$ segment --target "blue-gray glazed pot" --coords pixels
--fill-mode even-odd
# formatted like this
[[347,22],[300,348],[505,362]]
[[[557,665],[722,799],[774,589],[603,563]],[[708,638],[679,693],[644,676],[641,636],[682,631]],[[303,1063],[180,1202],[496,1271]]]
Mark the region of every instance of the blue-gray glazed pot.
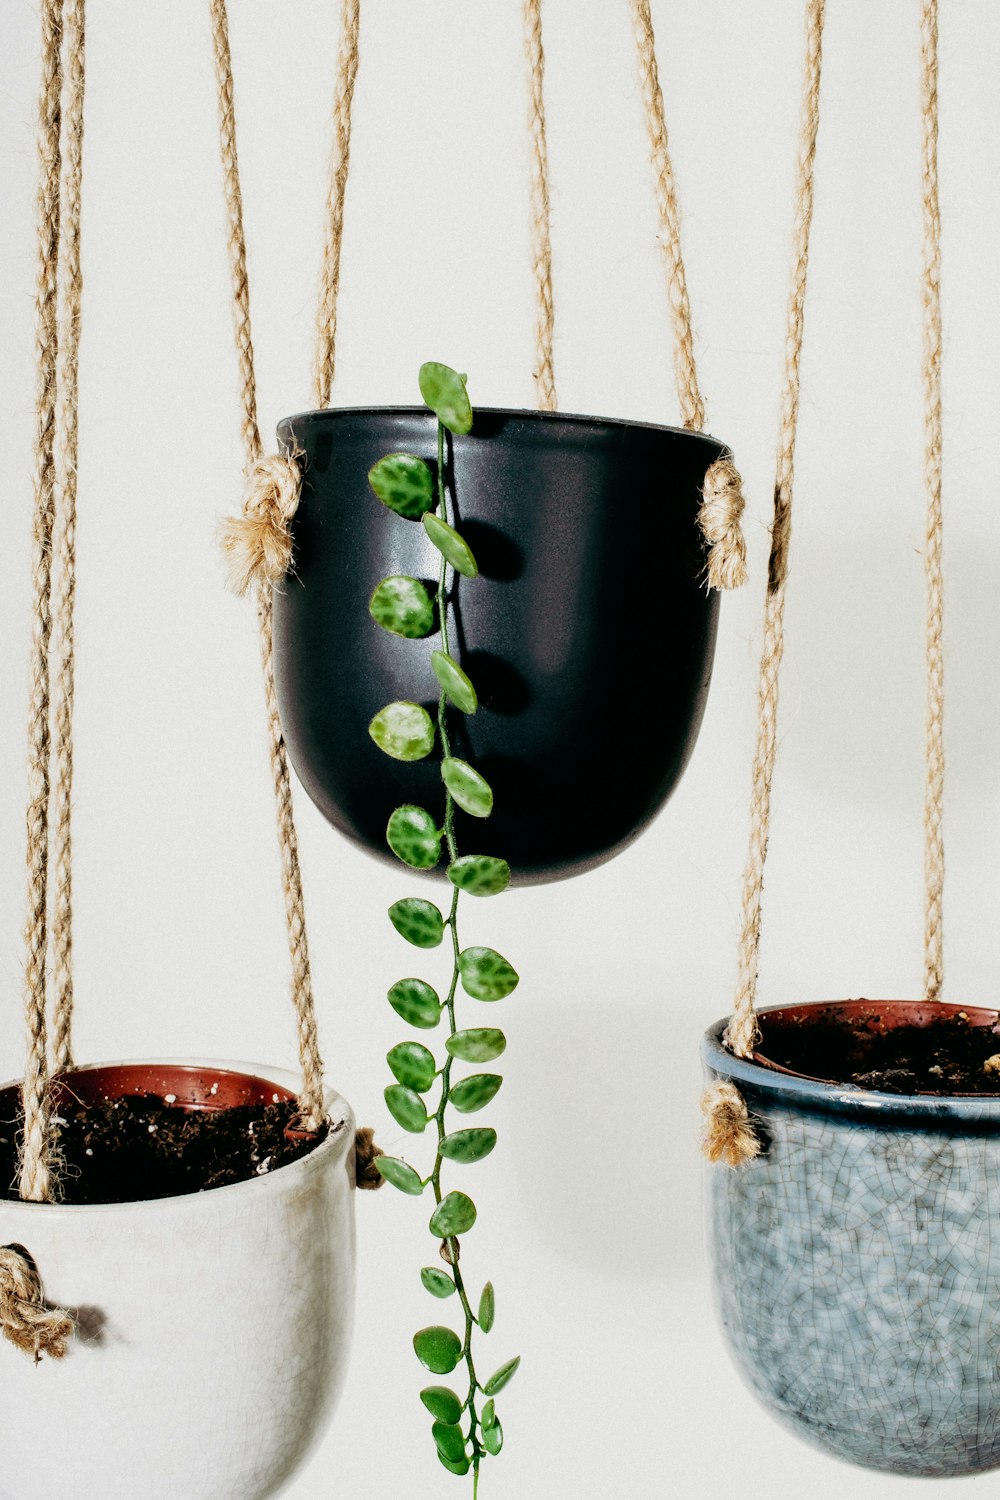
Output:
[[[902,1475],[948,1477],[988,1470],[1000,1464],[1000,1097],[895,1096],[812,1079],[732,1056],[722,1047],[723,1021],[708,1031],[701,1050],[708,1080],[731,1081],[742,1093],[765,1149],[759,1158],[741,1167],[709,1166],[706,1187],[708,1231],[719,1315],[732,1355],[746,1382],[772,1415],[806,1441],[856,1465]],[[925,1024],[931,1016],[958,1012],[962,1007],[914,1002],[845,1002],[763,1011],[760,1058],[773,1027],[808,1025],[811,1017],[878,1012],[886,1025]],[[972,1023],[997,1026],[998,1011],[964,1008]]]

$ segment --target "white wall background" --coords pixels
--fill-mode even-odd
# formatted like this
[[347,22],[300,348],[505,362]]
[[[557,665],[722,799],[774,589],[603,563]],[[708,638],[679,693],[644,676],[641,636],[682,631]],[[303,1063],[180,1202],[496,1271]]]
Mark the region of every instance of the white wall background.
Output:
[[[750,496],[751,587],[725,603],[714,685],[698,751],[680,791],[646,839],[613,864],[574,883],[515,893],[490,906],[481,935],[514,959],[524,979],[507,1012],[507,1083],[492,1112],[502,1144],[475,1176],[481,1219],[467,1253],[498,1288],[497,1354],[523,1353],[523,1369],[502,1402],[508,1447],[483,1480],[487,1499],[743,1495],[753,1500],[901,1497],[905,1481],[847,1471],[785,1436],[755,1406],[726,1362],[713,1323],[700,1231],[697,1038],[731,998],[782,350],[802,48],[799,0],[653,0],[710,429],[733,444]],[[224,591],[213,528],[241,489],[237,402],[208,15],[204,0],[149,5],[93,0],[89,8],[80,487],[76,834],[78,1055],[217,1054],[295,1060],[252,614]],[[916,994],[922,973],[922,548],[918,0],[833,0],[829,12],[778,773],[762,961],[762,1000]],[[369,0],[364,15],[343,265],[338,403],[412,401],[418,362],[432,356],[469,370],[474,402],[517,405],[533,401],[525,73],[515,0]],[[941,0],[946,435],[948,996],[994,1004],[1000,965],[1000,756],[998,562],[1000,135],[1000,10],[988,0]],[[625,0],[545,0],[560,402],[564,409],[670,422],[676,417],[665,291]],[[263,426],[307,404],[338,7],[329,0],[232,0],[233,48]],[[5,475],[0,576],[0,1076],[19,1072],[32,411],[35,5],[6,0],[0,14],[0,439]],[[358,1322],[350,1387],[330,1435],[286,1493],[294,1500],[457,1494],[432,1455],[409,1336],[429,1315],[416,1273],[427,1249],[422,1211],[389,1190],[361,1200]],[[402,958],[383,913],[407,881],[339,841],[300,795],[298,809],[322,1028],[332,1078],[391,1150],[405,1143],[383,1106],[384,1057],[400,1026],[382,997]]]

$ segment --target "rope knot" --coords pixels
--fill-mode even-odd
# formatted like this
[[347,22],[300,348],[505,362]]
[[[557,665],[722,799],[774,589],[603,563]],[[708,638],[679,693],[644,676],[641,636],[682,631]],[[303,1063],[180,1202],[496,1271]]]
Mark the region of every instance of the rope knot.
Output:
[[295,456],[290,454],[273,454],[258,457],[248,469],[241,514],[223,521],[220,536],[221,547],[228,566],[230,586],[238,595],[245,596],[254,584],[263,589],[277,582],[288,572],[292,557],[292,539],[289,525],[299,503],[302,474]]
[[356,1187],[365,1190],[376,1190],[382,1187],[384,1181],[375,1164],[377,1158],[386,1153],[374,1142],[374,1130],[366,1126],[357,1129],[355,1139]]
[[746,549],[741,522],[745,506],[741,477],[730,458],[720,458],[710,466],[705,476],[699,513],[699,524],[709,546],[707,569],[709,586],[718,589],[731,589],[742,586],[747,580]]
[[40,1278],[31,1256],[21,1247],[9,1245],[0,1247],[0,1324],[4,1337],[34,1358],[36,1365],[44,1353],[53,1359],[63,1359],[74,1328],[73,1319],[64,1310],[47,1307],[43,1298]]
[[701,1099],[701,1109],[705,1119],[701,1150],[710,1162],[725,1161],[729,1166],[736,1167],[752,1160],[761,1153],[761,1144],[752,1126],[745,1100],[732,1083],[718,1082],[704,1090]]

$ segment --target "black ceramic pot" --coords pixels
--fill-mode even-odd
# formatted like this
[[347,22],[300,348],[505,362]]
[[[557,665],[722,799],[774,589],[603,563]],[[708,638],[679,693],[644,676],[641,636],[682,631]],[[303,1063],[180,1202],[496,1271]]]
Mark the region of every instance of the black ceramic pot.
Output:
[[[701,487],[708,466],[727,450],[715,439],[675,429],[551,413],[477,409],[472,433],[448,440],[455,516],[479,563],[480,577],[456,580],[452,650],[477,687],[481,708],[471,719],[455,713],[454,753],[473,762],[495,789],[494,813],[486,823],[456,813],[462,850],[506,857],[520,883],[538,882],[585,872],[623,849],[648,825],[677,784],[694,746],[705,706],[717,631],[718,595],[705,586],[705,545],[697,523]],[[367,734],[372,715],[396,698],[434,705],[439,691],[428,661],[436,638],[413,641],[387,634],[369,618],[368,599],[382,576],[400,573],[435,581],[439,557],[421,526],[385,509],[368,487],[367,470],[390,452],[413,452],[435,466],[436,419],[423,408],[322,410],[289,418],[279,426],[280,442],[303,453],[304,485],[294,524],[294,567],[274,597],[275,674],[283,729],[294,768],[319,810],[347,837],[391,861],[384,834],[389,814],[401,802],[441,808],[442,790],[437,762],[401,763],[382,755]]]

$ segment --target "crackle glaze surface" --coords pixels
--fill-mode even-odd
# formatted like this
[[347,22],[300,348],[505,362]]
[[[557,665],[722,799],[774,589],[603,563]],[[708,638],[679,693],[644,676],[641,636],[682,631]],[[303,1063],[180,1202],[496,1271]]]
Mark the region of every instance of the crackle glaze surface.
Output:
[[[291,1165],[247,1183],[149,1203],[71,1208],[0,1201],[0,1243],[21,1242],[35,1256],[49,1301],[77,1311],[79,1330],[64,1361],[33,1363],[6,1341],[0,1341],[0,1408],[5,1442],[0,1474],[0,1500],[47,1500],[68,1493],[94,1500],[265,1500],[290,1476],[326,1423],[343,1382],[353,1318],[355,1259],[353,1184],[354,1118],[346,1101],[331,1093],[326,1101],[335,1129],[318,1149]],[[226,1063],[215,1066],[254,1072],[294,1090],[297,1081],[280,1071]]]
[[721,1022],[705,1038],[703,1055],[709,1079],[728,1078],[741,1089],[765,1145],[764,1155],[742,1168],[708,1167],[706,1182],[709,1236],[719,1312],[727,1341],[743,1377],[772,1414],[806,1440],[862,1466],[908,1475],[954,1476],[1000,1465],[1000,1100],[895,1098],[779,1075],[723,1052]]

